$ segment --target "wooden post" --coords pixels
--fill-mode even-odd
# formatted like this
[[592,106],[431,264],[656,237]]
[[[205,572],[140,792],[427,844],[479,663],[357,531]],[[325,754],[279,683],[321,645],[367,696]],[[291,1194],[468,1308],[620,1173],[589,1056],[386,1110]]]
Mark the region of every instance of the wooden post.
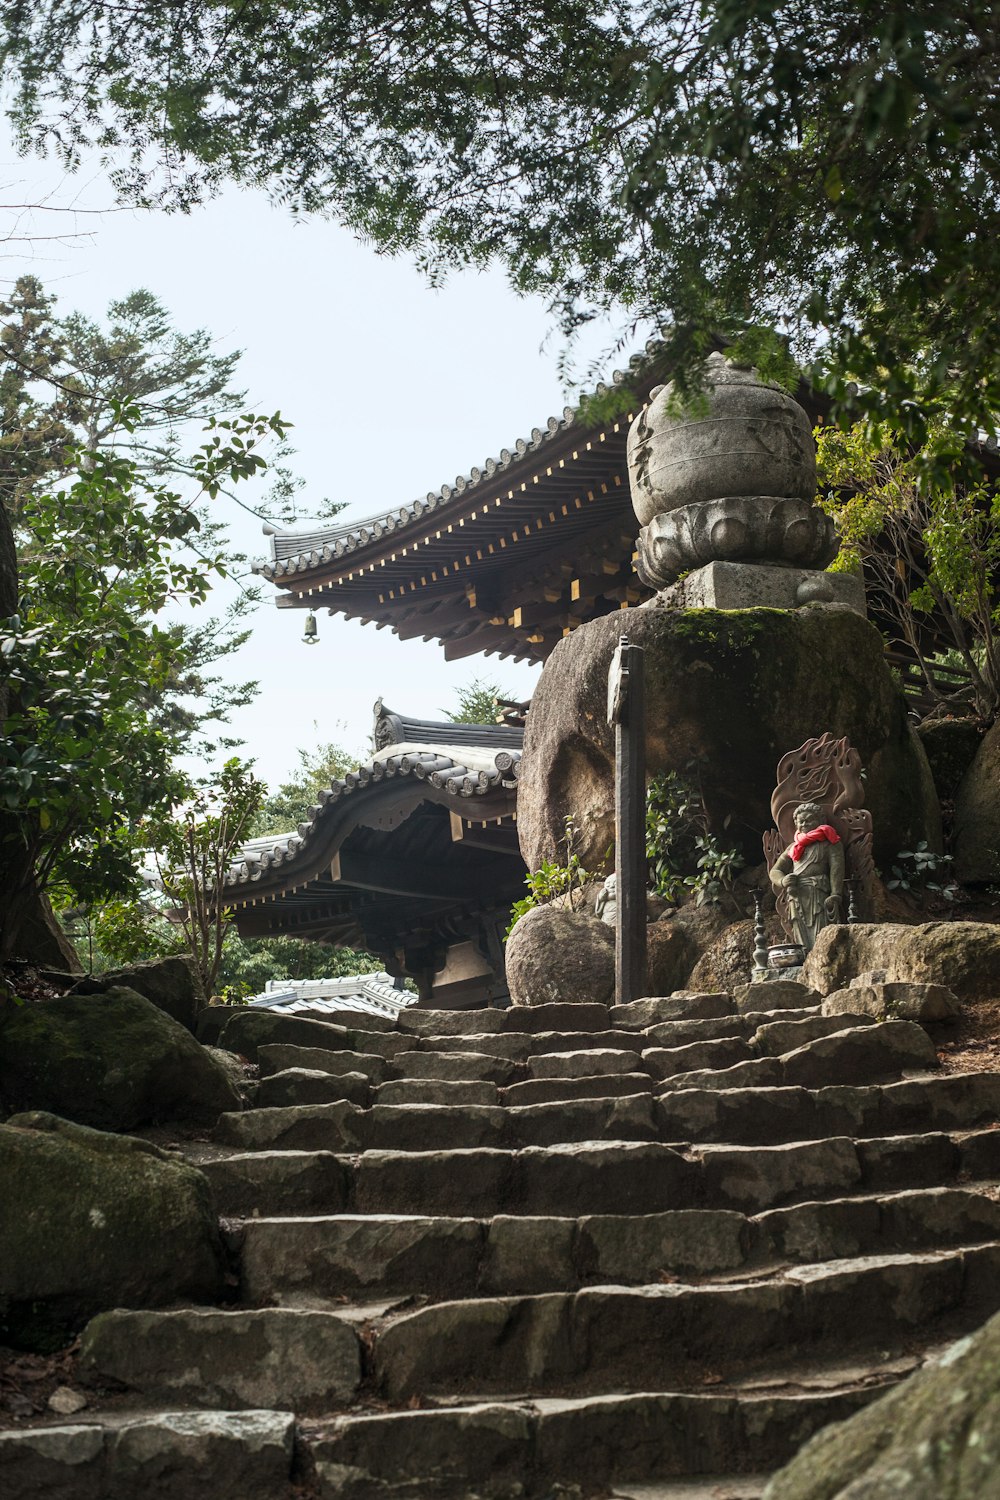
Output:
[[616,1004],[625,1004],[643,996],[646,984],[646,914],[647,872],[645,846],[646,791],[645,786],[645,705],[643,651],[622,636],[611,663],[608,688],[608,717],[616,732],[616,784],[615,788],[617,905],[616,928]]

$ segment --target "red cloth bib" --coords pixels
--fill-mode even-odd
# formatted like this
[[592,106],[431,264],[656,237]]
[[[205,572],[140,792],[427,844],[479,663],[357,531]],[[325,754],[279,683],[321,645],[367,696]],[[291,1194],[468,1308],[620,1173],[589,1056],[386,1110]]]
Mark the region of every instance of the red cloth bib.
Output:
[[805,848],[814,843],[825,841],[835,844],[840,842],[840,836],[832,826],[824,824],[806,832],[796,834],[791,846],[790,853],[793,862],[797,863],[800,859]]

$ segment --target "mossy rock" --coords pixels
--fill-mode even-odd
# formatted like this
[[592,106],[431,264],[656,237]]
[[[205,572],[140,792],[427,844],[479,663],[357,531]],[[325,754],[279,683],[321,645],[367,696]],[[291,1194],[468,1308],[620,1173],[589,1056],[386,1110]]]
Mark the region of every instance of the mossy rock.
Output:
[[831,1424],[811,1440],[768,1484],[762,1500],[888,1500],[969,1500],[996,1495],[1000,1463],[1000,1316],[996,1316],[974,1335],[847,1420]]
[[194,1034],[202,1010],[207,1007],[208,998],[192,957],[178,954],[129,966],[100,976],[88,976],[73,986],[73,994],[96,994],[115,988],[125,987],[143,996]]
[[955,800],[954,851],[954,874],[960,882],[971,884],[1000,885],[1000,722],[993,725],[981,742],[967,772],[960,783]]
[[740,842],[751,864],[760,861],[762,832],[771,825],[770,802],[779,757],[823,732],[849,737],[867,770],[867,804],[873,815],[876,860],[887,863],[899,850],[923,839],[933,848],[941,847],[940,809],[926,757],[908,719],[906,702],[885,661],[881,637],[872,625],[844,606],[825,605],[796,610],[682,611],[646,606],[590,621],[559,643],[545,665],[528,718],[518,792],[518,824],[522,855],[533,870],[546,859],[565,859],[562,841],[567,816],[577,824],[576,850],[587,869],[607,869],[614,840],[614,733],[606,717],[607,671],[621,633],[645,651],[647,773],[685,772],[693,762],[714,830]]
[[948,801],[953,799],[963,778],[975,759],[983,738],[983,728],[979,721],[968,719],[927,720],[916,726],[916,732],[924,748],[939,797]]
[[212,1124],[222,1112],[241,1108],[239,1094],[225,1070],[182,1026],[143,997],[124,987],[89,995],[70,994],[36,1004],[7,1004],[0,1008],[0,1100],[5,1111],[41,1109],[98,1129],[123,1130],[170,1119]]
[[0,1344],[46,1352],[62,1346],[96,1313],[112,1307],[161,1307],[178,1300],[212,1301],[222,1292],[223,1259],[215,1210],[207,1180],[201,1171],[141,1140],[99,1132],[39,1111],[16,1116],[0,1127],[0,1200],[7,1208],[0,1216]]

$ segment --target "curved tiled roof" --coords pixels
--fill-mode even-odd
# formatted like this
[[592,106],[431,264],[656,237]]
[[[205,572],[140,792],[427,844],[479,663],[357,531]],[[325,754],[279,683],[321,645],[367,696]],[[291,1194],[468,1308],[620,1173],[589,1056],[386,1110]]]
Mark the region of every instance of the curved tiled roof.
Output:
[[256,883],[282,869],[308,859],[312,846],[322,835],[331,814],[355,794],[398,778],[426,782],[436,795],[435,800],[468,799],[473,801],[516,788],[521,756],[521,749],[460,746],[427,747],[400,745],[378,754],[324,789],[307,822],[300,823],[295,831],[253,839],[242,847],[227,872],[225,885],[230,888]]
[[394,1021],[400,1010],[416,1002],[413,993],[399,987],[388,972],[380,971],[330,979],[310,980],[269,980],[263,993],[247,1002],[252,1007],[274,1009],[289,1013],[301,1013],[331,1017],[354,1013],[379,1015]]
[[[515,470],[522,461],[534,460],[543,448],[578,424],[576,408],[566,406],[561,417],[550,416],[544,428],[534,428],[528,438],[519,438],[511,449],[503,448],[499,456],[487,458],[481,467],[475,466],[465,475],[458,475],[452,484],[446,484],[407,505],[347,523],[310,532],[280,532],[268,526],[263,529],[271,540],[271,560],[256,560],[252,565],[254,571],[270,579],[286,577],[335,560],[393,533],[405,529],[431,512],[499,475]],[[657,340],[649,340],[643,353],[632,356],[627,371],[614,371],[610,386],[621,385],[639,373],[658,346]],[[608,392],[609,385],[602,382],[597,385],[593,394],[600,397]]]

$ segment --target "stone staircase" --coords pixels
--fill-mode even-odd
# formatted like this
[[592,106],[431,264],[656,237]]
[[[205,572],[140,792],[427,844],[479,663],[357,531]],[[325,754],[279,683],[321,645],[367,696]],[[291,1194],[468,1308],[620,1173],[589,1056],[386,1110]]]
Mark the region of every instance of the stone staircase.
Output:
[[212,1181],[234,1263],[234,1302],[224,1307],[113,1311],[95,1318],[82,1335],[81,1366],[101,1397],[75,1421],[0,1435],[0,1491],[11,1500],[201,1500],[283,1500],[297,1494],[332,1500],[441,1500],[620,1496],[640,1500],[750,1500],[811,1434],[877,1396],[949,1341],[1000,1309],[1000,1074],[940,1074],[928,1034],[911,1022],[822,1014],[816,997],[796,984],[772,983],[732,996],[683,994],[611,1008],[588,1004],[470,1012],[405,1011],[395,1024],[350,1016],[348,1024],[260,1012],[233,1017],[222,1042],[259,1062],[261,1079],[254,1109],[222,1117],[211,1141],[182,1147]]

